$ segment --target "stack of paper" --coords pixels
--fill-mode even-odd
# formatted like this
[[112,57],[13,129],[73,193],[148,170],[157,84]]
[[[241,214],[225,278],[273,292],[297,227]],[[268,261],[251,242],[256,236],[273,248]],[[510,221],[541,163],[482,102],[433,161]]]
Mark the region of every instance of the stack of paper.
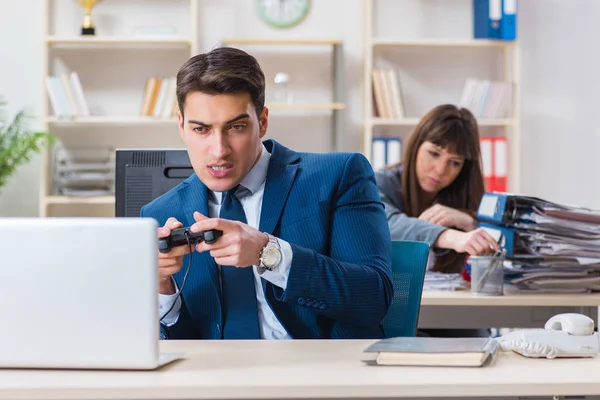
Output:
[[429,271],[425,274],[423,290],[439,291],[446,290],[450,291],[467,289],[467,286],[460,273],[445,273]]
[[483,221],[482,226],[501,237],[501,243],[507,250],[507,258],[512,262],[506,269],[506,279],[509,284],[509,291],[524,291],[574,293],[600,291],[600,211],[579,207],[563,205],[532,197],[495,193],[485,193],[478,212],[478,218]]

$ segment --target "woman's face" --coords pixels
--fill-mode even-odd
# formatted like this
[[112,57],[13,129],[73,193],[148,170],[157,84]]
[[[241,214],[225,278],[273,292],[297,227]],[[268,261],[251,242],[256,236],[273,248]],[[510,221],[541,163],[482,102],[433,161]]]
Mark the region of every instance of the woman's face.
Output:
[[445,149],[436,145],[431,142],[425,141],[418,149],[416,160],[416,173],[419,184],[423,191],[432,195],[436,195],[443,189],[450,185],[456,178],[459,174],[464,164],[464,157],[449,152]]

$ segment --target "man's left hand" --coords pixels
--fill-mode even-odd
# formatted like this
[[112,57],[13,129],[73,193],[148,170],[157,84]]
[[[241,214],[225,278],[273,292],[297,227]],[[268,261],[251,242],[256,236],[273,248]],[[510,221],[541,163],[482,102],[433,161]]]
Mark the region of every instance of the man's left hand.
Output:
[[199,252],[210,251],[210,255],[214,258],[216,263],[220,265],[243,267],[247,267],[259,264],[259,255],[262,250],[267,244],[269,239],[266,234],[248,225],[241,222],[218,218],[209,218],[196,211],[193,216],[196,222],[189,228],[194,232],[205,231],[215,229],[224,232],[213,245],[202,242],[196,245],[196,250]]

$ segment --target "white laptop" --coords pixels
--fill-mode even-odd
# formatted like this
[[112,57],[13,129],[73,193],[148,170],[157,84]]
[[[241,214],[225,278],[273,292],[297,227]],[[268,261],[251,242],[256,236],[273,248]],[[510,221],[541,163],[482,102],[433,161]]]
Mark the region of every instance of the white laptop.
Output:
[[159,355],[159,343],[157,255],[157,224],[153,219],[139,218],[0,218],[0,309],[3,313],[0,331],[0,368],[139,369],[155,369],[182,356],[181,354]]

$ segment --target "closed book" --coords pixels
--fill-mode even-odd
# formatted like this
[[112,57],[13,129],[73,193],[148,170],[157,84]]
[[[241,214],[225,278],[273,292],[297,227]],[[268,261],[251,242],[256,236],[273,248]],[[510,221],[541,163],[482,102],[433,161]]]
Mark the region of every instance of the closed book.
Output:
[[494,361],[499,351],[500,346],[494,338],[446,338],[424,337],[395,337],[380,340],[367,347],[364,351],[363,362],[373,365],[402,366],[445,366],[468,367],[480,367],[488,365]]

